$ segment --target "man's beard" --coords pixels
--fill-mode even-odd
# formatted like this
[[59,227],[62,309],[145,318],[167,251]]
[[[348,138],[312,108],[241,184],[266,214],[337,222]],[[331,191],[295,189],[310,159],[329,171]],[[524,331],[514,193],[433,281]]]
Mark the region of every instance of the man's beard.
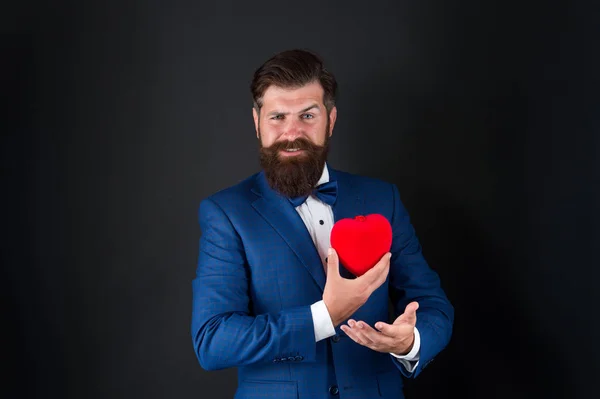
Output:
[[[298,138],[293,141],[274,142],[270,147],[264,147],[260,143],[260,163],[265,172],[265,175],[271,188],[283,195],[287,197],[294,197],[298,196],[309,195],[322,175],[329,149],[329,135],[326,134],[324,145],[320,146],[314,144],[307,139],[303,138]],[[296,149],[304,150],[304,153],[286,157],[279,154],[281,150],[292,149]]]

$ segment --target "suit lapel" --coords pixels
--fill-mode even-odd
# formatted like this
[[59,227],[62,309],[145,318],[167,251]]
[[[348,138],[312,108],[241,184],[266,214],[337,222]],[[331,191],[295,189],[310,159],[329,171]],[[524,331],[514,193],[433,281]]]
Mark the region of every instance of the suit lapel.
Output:
[[363,202],[364,200],[348,175],[329,167],[330,181],[336,180],[338,183],[338,192],[337,199],[332,209],[334,217],[334,223],[344,218],[352,218],[358,215],[363,208]]
[[325,284],[325,275],[320,257],[309,233],[302,219],[288,199],[284,197],[270,188],[262,170],[257,176],[255,185],[252,191],[261,197],[251,204],[254,208],[273,228],[283,239],[296,255],[313,278],[318,287],[323,291]]
[[[326,278],[320,257],[317,250],[303,221],[291,203],[284,197],[269,187],[263,170],[257,176],[252,191],[260,197],[251,204],[254,208],[273,228],[282,238],[292,250],[310,274],[320,290],[324,290]],[[334,219],[334,223],[344,218],[352,218],[358,215],[363,208],[364,200],[348,175],[333,169],[328,165],[330,181],[338,181],[338,192],[337,199],[332,208]],[[343,277],[356,278],[341,265],[340,272]]]
[[[332,208],[334,219],[334,223],[345,218],[353,218],[361,213],[364,208],[364,199],[360,192],[348,174],[337,171],[329,166],[330,180],[338,180],[338,194],[336,202]],[[345,278],[352,279],[357,278],[351,273],[340,263],[339,267],[340,275]]]

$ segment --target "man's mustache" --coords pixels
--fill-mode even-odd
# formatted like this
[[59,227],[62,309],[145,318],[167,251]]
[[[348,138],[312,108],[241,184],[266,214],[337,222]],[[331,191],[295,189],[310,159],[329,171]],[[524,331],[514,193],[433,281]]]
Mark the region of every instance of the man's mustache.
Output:
[[295,149],[305,150],[319,148],[321,147],[310,143],[304,139],[298,139],[293,141],[287,141],[277,142],[272,145],[268,148],[274,151],[282,150]]

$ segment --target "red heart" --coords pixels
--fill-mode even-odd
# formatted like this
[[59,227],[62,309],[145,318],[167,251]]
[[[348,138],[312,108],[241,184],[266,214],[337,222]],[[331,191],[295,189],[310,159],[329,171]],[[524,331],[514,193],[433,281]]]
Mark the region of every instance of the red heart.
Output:
[[390,223],[383,215],[377,214],[371,214],[366,216],[360,215],[353,218],[347,218],[337,221],[334,225],[331,232],[330,239],[331,246],[336,250],[341,264],[349,271],[356,276],[360,276],[373,267],[381,258],[386,253],[390,251],[392,242],[392,229]]

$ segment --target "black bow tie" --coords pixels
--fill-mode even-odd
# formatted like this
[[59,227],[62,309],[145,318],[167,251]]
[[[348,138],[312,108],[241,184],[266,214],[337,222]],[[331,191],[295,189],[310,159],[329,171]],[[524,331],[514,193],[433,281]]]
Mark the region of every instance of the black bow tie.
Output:
[[[311,194],[315,196],[325,203],[329,204],[331,207],[336,202],[338,185],[337,186],[337,181],[329,181],[331,182],[324,183],[318,186],[313,190]],[[293,197],[289,198],[289,200],[293,205],[295,207],[299,206],[304,203],[308,196],[309,195]]]

